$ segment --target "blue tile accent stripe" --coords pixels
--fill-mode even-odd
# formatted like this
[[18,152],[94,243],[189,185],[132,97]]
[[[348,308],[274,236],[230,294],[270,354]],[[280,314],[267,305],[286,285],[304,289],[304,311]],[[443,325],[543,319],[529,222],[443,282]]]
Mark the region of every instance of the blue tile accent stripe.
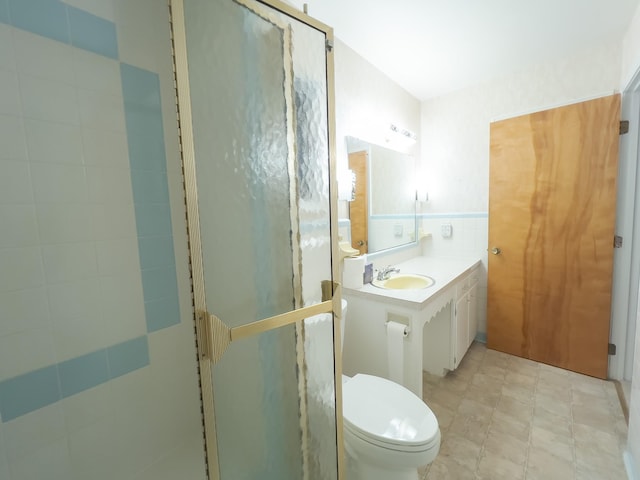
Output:
[[87,50],[114,59],[118,59],[118,48],[115,24],[111,22],[74,7],[67,6],[70,31],[70,39],[73,46]]
[[148,365],[150,363],[148,341],[147,336],[143,336],[119,344],[106,349],[109,367],[110,379],[116,378]]
[[10,14],[10,18],[11,24],[17,27],[45,37],[65,43],[69,43],[69,29],[66,5],[58,0],[9,0]]
[[66,4],[58,0],[0,0],[0,22],[9,24],[21,29],[58,41],[114,59],[118,59],[118,47],[115,23]]
[[0,382],[0,414],[2,421],[6,422],[55,402],[61,398],[57,364],[37,370]]
[[158,74],[127,64],[121,63],[121,73],[132,182],[144,296],[147,331],[152,332],[180,323],[179,304],[167,176],[166,171],[166,158],[161,106],[160,85]]
[[23,374],[0,382],[0,416],[4,423],[21,416],[121,376],[150,364],[148,341],[148,337],[145,335],[131,340],[50,366]]
[[0,23],[9,23],[8,2],[7,0],[0,0]]
[[60,380],[62,397],[65,398],[96,386],[107,381],[109,378],[106,349],[104,349],[62,362],[58,364],[58,369]]

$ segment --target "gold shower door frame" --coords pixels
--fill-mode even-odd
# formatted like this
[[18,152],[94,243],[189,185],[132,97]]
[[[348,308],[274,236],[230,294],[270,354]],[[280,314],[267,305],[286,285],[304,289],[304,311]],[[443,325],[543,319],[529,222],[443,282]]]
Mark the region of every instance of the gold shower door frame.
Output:
[[[220,480],[212,375],[213,368],[231,342],[252,336],[287,325],[294,324],[300,333],[305,319],[318,314],[333,313],[335,409],[336,421],[337,462],[338,480],[344,479],[344,459],[342,397],[342,364],[340,342],[341,293],[338,283],[330,282],[323,286],[323,302],[233,328],[227,326],[207,308],[204,285],[204,272],[200,231],[193,134],[184,13],[184,0],[170,0],[180,137],[184,169],[187,219],[194,294],[195,318],[203,407],[206,453],[209,479]],[[330,192],[337,192],[336,165],[334,61],[332,45],[334,41],[333,29],[278,0],[234,0],[270,22],[279,25],[288,32],[290,27],[282,24],[265,6],[270,7],[323,33],[327,43],[326,55],[329,158],[329,176]],[[330,195],[332,278],[339,278],[337,230],[337,195]],[[289,141],[289,169],[291,176],[292,207],[296,207],[296,177],[293,146]],[[301,413],[304,413],[304,378],[298,385],[301,401]],[[301,359],[302,335],[298,335],[298,363]],[[292,118],[291,90],[286,114]],[[294,265],[298,265],[299,252],[294,249]],[[297,218],[292,218],[292,224],[299,233]],[[291,70],[286,68],[289,64],[285,61],[286,74],[291,81]],[[295,295],[297,306],[301,296],[298,290]],[[285,44],[290,41],[290,36],[285,34]],[[303,463],[308,462],[303,455]],[[299,280],[299,271],[295,274]]]

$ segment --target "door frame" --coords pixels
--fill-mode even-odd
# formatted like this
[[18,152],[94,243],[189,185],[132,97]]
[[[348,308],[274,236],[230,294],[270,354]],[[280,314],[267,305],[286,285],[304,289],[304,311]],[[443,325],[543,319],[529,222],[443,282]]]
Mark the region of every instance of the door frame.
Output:
[[629,132],[620,138],[618,202],[616,225],[616,232],[623,237],[623,246],[614,252],[614,269],[612,305],[611,342],[616,345],[617,351],[615,356],[610,356],[609,369],[609,377],[618,380],[632,380],[635,347],[638,297],[638,289],[640,282],[640,171],[638,167],[639,156],[640,125],[640,70],[638,70],[624,89],[622,96],[621,114],[622,119],[630,121]]
[[[171,24],[173,36],[173,57],[175,69],[178,115],[182,158],[184,169],[187,218],[190,233],[189,237],[194,303],[195,326],[209,324],[205,332],[197,328],[197,334],[200,376],[210,378],[213,366],[211,348],[214,344],[219,349],[241,335],[238,330],[263,330],[265,325],[270,324],[270,329],[290,323],[307,311],[307,316],[325,312],[333,314],[335,408],[336,420],[336,443],[338,480],[345,476],[342,404],[342,363],[341,344],[341,289],[335,280],[340,279],[338,239],[338,213],[336,163],[334,43],[333,29],[280,0],[247,0],[273,9],[291,17],[323,33],[326,41],[326,63],[330,212],[331,250],[333,283],[323,295],[325,301],[320,304],[295,310],[282,315],[250,324],[242,328],[229,329],[215,318],[206,318],[203,269],[198,210],[190,94],[187,60],[186,35],[184,25],[184,0],[170,0]],[[220,480],[213,399],[213,387],[211,382],[201,382],[201,389],[208,479]]]

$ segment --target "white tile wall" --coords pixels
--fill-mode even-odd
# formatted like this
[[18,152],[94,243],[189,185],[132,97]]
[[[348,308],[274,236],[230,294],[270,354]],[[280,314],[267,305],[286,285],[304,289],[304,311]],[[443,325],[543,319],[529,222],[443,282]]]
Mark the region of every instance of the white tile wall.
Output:
[[[66,436],[66,429],[63,409],[61,404],[52,404],[23,417],[18,421],[3,423],[3,431],[5,442],[5,453],[10,463],[17,459],[27,459],[36,452],[46,446]],[[45,476],[34,477],[35,478],[53,478]],[[45,471],[46,465],[41,466]],[[35,463],[35,459],[31,460]]]
[[74,125],[79,125],[80,118],[79,114],[76,89],[70,84],[25,74],[19,74],[20,82],[20,94],[23,106],[24,117]]
[[49,306],[47,294],[47,289],[43,287],[32,289],[24,289],[16,291],[0,293],[0,318],[2,318],[2,322],[0,322],[0,337],[2,337],[20,332],[45,328],[49,327]]
[[[0,26],[0,223],[0,233],[0,380],[147,334],[140,269],[119,62],[1,24]],[[0,425],[0,476],[3,480],[131,478],[139,472],[172,471],[175,478],[204,479],[204,461],[192,319],[190,279],[167,6],[166,2],[114,0],[70,0],[66,3],[118,22],[120,61],[160,73],[166,152],[182,323],[149,335],[150,365]]]
[[97,129],[101,131],[111,131],[124,133],[126,130],[124,114],[124,107],[121,95],[106,95],[98,93],[92,90],[78,89],[77,92],[79,111],[83,127]]
[[38,478],[67,479],[72,479],[71,465],[68,453],[68,444],[66,438],[59,438],[28,454],[10,460],[10,471],[12,480],[29,480]]
[[4,160],[0,160],[0,169],[4,172],[0,179],[0,203],[5,204],[19,204],[32,203],[33,199],[31,187],[31,179],[29,173],[29,165],[23,161]]
[[[20,331],[0,337],[0,378],[9,378],[47,366],[56,363],[55,345],[50,327],[46,326],[30,329],[21,329]],[[24,354],[28,351],[28,355]]]
[[11,115],[0,115],[0,143],[3,147],[0,150],[0,158],[4,159],[19,160],[26,160],[27,156],[25,145],[25,132],[22,121],[19,117]]
[[0,69],[15,70],[15,56],[12,38],[12,28],[4,24],[0,24]]
[[64,244],[46,245],[42,247],[45,275],[48,284],[66,282],[70,282],[76,280],[95,278],[98,274],[94,242],[77,242]]
[[75,84],[73,64],[73,50],[64,44],[50,40],[30,32],[14,29],[13,34],[14,38],[16,67],[19,72],[43,79],[47,79],[71,85]]
[[17,75],[14,71],[0,70],[0,114],[20,115],[21,112],[21,108],[19,96],[14,93],[18,91],[18,79]]

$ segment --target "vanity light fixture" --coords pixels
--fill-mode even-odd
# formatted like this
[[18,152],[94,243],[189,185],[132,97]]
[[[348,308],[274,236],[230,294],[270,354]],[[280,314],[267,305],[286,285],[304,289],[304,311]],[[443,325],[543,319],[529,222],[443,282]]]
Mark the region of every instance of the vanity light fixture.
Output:
[[396,142],[400,142],[408,146],[414,144],[417,140],[416,134],[407,129],[403,129],[394,124],[390,124],[390,130],[393,134],[393,140]]

